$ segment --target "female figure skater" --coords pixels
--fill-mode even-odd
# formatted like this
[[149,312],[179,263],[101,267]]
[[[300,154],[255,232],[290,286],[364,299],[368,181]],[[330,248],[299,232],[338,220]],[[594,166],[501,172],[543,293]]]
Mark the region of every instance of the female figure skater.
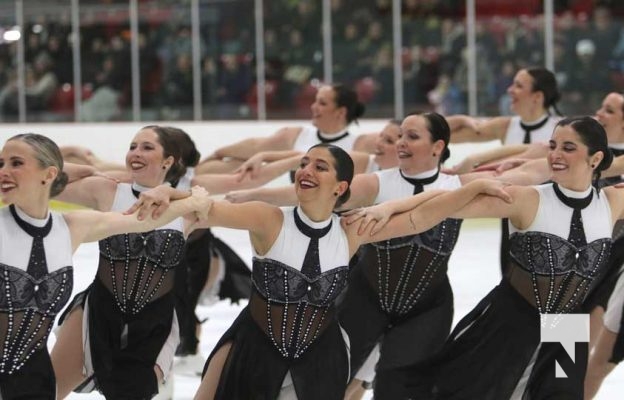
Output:
[[[374,235],[358,236],[354,225],[347,226],[331,211],[349,198],[349,185],[353,175],[353,164],[347,153],[335,146],[323,144],[312,147],[303,158],[294,180],[299,206],[280,208],[260,202],[237,204],[215,201],[208,217],[209,225],[249,230],[255,254],[252,275],[252,295],[248,305],[218,343],[206,363],[203,378],[196,399],[273,398],[284,396],[301,399],[343,399],[349,375],[348,349],[335,315],[334,301],[347,283],[348,263],[360,244],[422,231],[440,222],[448,212],[466,203],[480,192],[487,190],[502,196],[499,186],[492,187],[492,181],[479,181],[458,190],[443,193],[432,191],[421,195],[422,205],[415,211],[395,217],[386,229]],[[435,202],[425,201],[436,196]]]
[[[445,219],[430,230],[368,244],[362,247],[358,253],[347,290],[339,305],[339,321],[349,336],[353,386],[361,385],[357,374],[369,355],[378,344],[380,353],[375,372],[374,397],[380,399],[398,399],[406,396],[405,377],[403,367],[428,358],[441,348],[450,331],[453,315],[453,297],[447,274],[447,264],[458,237],[461,220]],[[398,167],[370,174],[360,174],[353,179],[351,200],[344,205],[346,209],[367,206],[389,200],[407,197],[420,192],[440,189],[455,190],[473,178],[466,176],[440,174],[440,164],[451,155],[447,147],[451,131],[443,116],[436,113],[408,115],[401,124],[401,131],[397,145]]]
[[451,116],[447,118],[452,134],[452,143],[484,141],[500,139],[503,144],[508,145],[527,143],[544,142],[548,141],[559,118],[551,114],[551,108],[556,114],[561,115],[557,108],[556,104],[560,98],[560,94],[554,74],[550,71],[541,67],[529,67],[518,71],[515,76],[513,82],[507,91],[511,98],[511,111],[517,115],[498,117],[479,122],[476,118],[463,115]]
[[320,143],[331,143],[348,151],[353,150],[371,153],[374,139],[374,135],[352,135],[348,130],[350,124],[357,121],[364,113],[364,105],[358,101],[356,91],[342,84],[322,85],[318,90],[314,102],[311,106],[312,116],[312,125],[301,127],[284,127],[268,137],[252,137],[218,149],[198,166],[198,173],[213,172],[230,172],[238,168],[243,161],[262,151],[283,151],[281,158],[287,158],[293,155],[301,155],[313,145]]
[[[517,115],[494,118],[481,123],[470,117],[464,116],[452,116],[447,119],[453,133],[451,139],[453,143],[472,141],[483,141],[499,139],[505,145],[536,143],[548,141],[560,117],[551,115],[551,109],[561,116],[555,103],[561,98],[554,73],[542,67],[530,67],[518,71],[515,76],[513,82],[507,91],[511,98],[511,110]],[[509,262],[506,258],[508,254],[508,240],[509,234],[507,221],[503,220],[500,254],[501,260],[501,268],[503,275]],[[465,168],[459,167],[458,172],[469,172],[471,167]]]
[[[597,278],[599,283],[592,289],[584,303],[584,311],[590,313],[590,350],[594,347],[597,338],[603,326],[603,318],[609,298],[615,286],[620,268],[624,262],[624,224],[619,222],[614,226],[612,250],[610,255],[609,266],[605,271],[603,275]],[[622,176],[618,173],[617,160],[624,152],[624,96],[614,92],[608,94],[603,100],[601,106],[596,112],[594,117],[603,127],[607,136],[609,147],[615,158],[610,168],[602,173],[603,178],[598,185],[602,187],[622,182]],[[529,149],[525,152],[518,155],[516,159],[512,159],[507,162],[493,164],[487,168],[495,169],[500,172],[517,163],[532,158],[532,155],[539,155],[540,160],[527,163],[521,167],[529,173],[535,172],[535,176],[543,174],[543,181],[550,179],[549,170],[544,158],[548,151],[547,146],[542,150],[538,151],[534,148]],[[603,367],[590,369],[590,375]]]
[[[507,189],[514,199],[510,205],[491,198],[478,198],[457,213],[455,217],[509,217],[511,230],[509,270],[499,285],[459,322],[435,361],[413,366],[415,371],[432,374],[435,383],[432,392],[435,399],[582,399],[588,345],[576,343],[575,362],[566,365],[567,378],[555,378],[555,361],[566,362],[565,350],[558,343],[540,343],[540,329],[548,329],[552,326],[540,319],[543,314],[555,314],[560,318],[579,311],[586,295],[595,283],[595,279],[607,265],[614,222],[624,217],[624,193],[610,186],[601,190],[596,186],[602,171],[610,166],[612,159],[605,131],[597,121],[590,117],[566,118],[559,122],[551,138],[548,159],[552,183],[529,187],[511,187]],[[410,206],[409,199],[400,204],[383,204],[361,214],[369,214],[366,219],[385,220],[383,209],[399,211]]]
[[[97,388],[108,398],[149,398],[158,392],[158,383],[166,379],[171,368],[178,339],[178,327],[174,311],[174,279],[176,267],[182,258],[186,234],[193,229],[181,219],[176,219],[163,227],[147,234],[118,234],[100,241],[100,257],[97,275],[89,288],[75,298],[60,326],[58,338],[51,355],[57,377],[59,398],[63,398],[80,384],[82,392]],[[157,126],[147,126],[140,130],[133,139],[126,157],[126,164],[133,177],[133,184],[120,183],[101,177],[90,177],[70,183],[57,198],[102,211],[125,211],[134,203],[141,192],[162,184],[165,180],[176,181],[184,173],[176,140],[167,130]],[[185,193],[166,186],[160,186],[175,199]]]
[[0,209],[0,267],[4,282],[0,304],[2,341],[2,354],[0,364],[0,397],[7,399],[56,399],[56,382],[47,348],[47,340],[56,315],[69,300],[73,284],[72,255],[80,244],[127,232],[146,232],[166,223],[181,215],[199,210],[205,212],[210,203],[197,196],[176,202],[157,220],[147,219],[140,221],[135,216],[82,210],[63,214],[49,211],[49,199],[63,190],[68,178],[63,171],[63,160],[58,146],[45,136],[30,133],[14,136],[5,143],[0,154],[0,169],[1,199],[8,206]]

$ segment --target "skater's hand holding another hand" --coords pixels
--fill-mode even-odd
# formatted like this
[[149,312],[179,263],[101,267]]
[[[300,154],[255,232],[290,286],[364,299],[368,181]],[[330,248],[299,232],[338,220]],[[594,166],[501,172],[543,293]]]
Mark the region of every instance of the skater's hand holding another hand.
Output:
[[342,214],[343,217],[347,225],[360,221],[360,225],[358,229],[358,234],[361,235],[369,229],[369,224],[372,224],[370,231],[371,235],[376,233],[385,226],[393,214],[393,210],[382,204],[350,210]]

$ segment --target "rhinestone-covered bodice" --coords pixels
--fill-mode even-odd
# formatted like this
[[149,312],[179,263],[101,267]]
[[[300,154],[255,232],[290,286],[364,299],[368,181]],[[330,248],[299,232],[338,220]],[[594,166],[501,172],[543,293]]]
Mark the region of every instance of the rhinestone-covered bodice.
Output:
[[393,315],[403,315],[411,311],[414,306],[446,279],[448,261],[457,240],[462,220],[448,219],[424,233],[368,244],[361,249],[358,267],[363,269],[365,275],[378,294],[380,307],[384,311]]
[[254,290],[250,303],[250,308],[253,318],[268,336],[281,355],[286,358],[299,358],[313,342],[323,331],[333,317],[333,305],[336,298],[347,284],[348,266],[334,268],[321,274],[312,280],[298,270],[275,260],[254,258],[253,263],[252,281]]
[[56,315],[65,306],[71,295],[73,283],[73,270],[71,266],[64,267],[45,275],[39,279],[35,279],[23,270],[0,263],[0,324],[3,328],[0,355],[0,373],[6,373],[10,374],[18,370],[32,355],[35,351],[45,347]]
[[143,233],[132,233],[112,236],[99,241],[100,257],[98,277],[112,293],[120,310],[125,313],[136,314],[148,303],[158,298],[172,289],[174,274],[170,272],[178,265],[183,254],[185,240],[181,231],[171,229],[162,229]]
[[513,263],[527,274],[522,275],[516,274],[510,280],[513,286],[532,304],[542,313],[565,313],[573,311],[583,300],[591,286],[595,277],[599,275],[608,262],[611,243],[611,238],[604,238],[598,239],[578,248],[566,240],[556,235],[542,232],[528,231],[530,232],[515,232],[510,237],[510,254]]
[[254,258],[253,262],[252,281],[254,286],[263,297],[277,303],[286,303],[303,302],[320,307],[325,307],[331,304],[346,285],[348,272],[348,266],[337,268],[321,273],[318,277],[311,279],[298,270],[275,260]]

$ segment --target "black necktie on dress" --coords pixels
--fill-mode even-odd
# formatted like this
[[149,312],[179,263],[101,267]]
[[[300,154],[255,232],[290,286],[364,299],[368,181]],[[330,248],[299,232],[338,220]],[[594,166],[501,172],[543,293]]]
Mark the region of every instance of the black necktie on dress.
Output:
[[573,208],[573,212],[570,225],[570,231],[568,241],[578,248],[587,244],[587,243],[582,221],[581,210],[588,206],[591,202],[593,197],[593,189],[587,197],[583,198],[573,198],[565,196],[558,187],[558,184],[553,184],[553,188],[558,198],[568,207]]
[[432,183],[437,179],[439,174],[439,169],[433,176],[426,178],[422,178],[422,179],[406,177],[403,173],[399,170],[401,177],[414,186],[413,194],[415,195],[424,191],[424,185]]
[[538,129],[542,127],[546,124],[549,119],[550,116],[547,116],[541,121],[537,123],[532,125],[526,124],[521,121],[520,124],[521,128],[524,130],[525,134],[523,141],[523,144],[527,144],[531,143],[531,137],[530,133],[533,131]]
[[52,225],[52,217],[50,216],[46,224],[42,227],[33,226],[19,217],[15,209],[14,205],[10,205],[10,211],[15,221],[26,233],[33,237],[33,239],[29,261],[27,268],[27,273],[35,279],[39,279],[45,275],[48,271],[44,247],[43,238],[47,236],[51,229]]
[[349,132],[347,131],[344,133],[336,137],[330,138],[323,137],[320,132],[320,130],[317,130],[317,136],[318,140],[322,143],[330,143],[338,141],[348,136]]
[[309,237],[310,241],[304,259],[301,272],[309,278],[312,279],[316,278],[321,273],[319,253],[319,239],[327,234],[330,230],[332,225],[331,221],[326,227],[319,229],[312,228],[304,223],[299,216],[297,208],[295,208],[294,215],[295,223],[300,232]]

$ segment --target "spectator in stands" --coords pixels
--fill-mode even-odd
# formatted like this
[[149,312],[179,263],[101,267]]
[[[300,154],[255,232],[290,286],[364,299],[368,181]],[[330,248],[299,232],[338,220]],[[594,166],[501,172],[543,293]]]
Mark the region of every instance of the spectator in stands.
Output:
[[245,97],[251,88],[252,84],[252,72],[246,59],[242,56],[235,54],[223,54],[221,57],[221,63],[218,73],[218,83],[217,96],[220,118],[240,118],[240,107],[245,104]]
[[[181,117],[188,119],[192,118],[193,90],[193,75],[191,54],[181,53],[176,56],[174,68],[168,74],[165,80],[164,91],[162,101],[165,108],[162,109],[164,119],[178,119]],[[175,116],[170,113],[176,112]]]
[[569,72],[569,77],[565,90],[567,92],[566,99],[568,104],[567,114],[588,114],[599,106],[603,97],[611,91],[611,84],[606,67],[601,67],[602,61],[597,59],[596,52],[596,44],[590,39],[582,39],[577,42],[576,47],[576,55],[577,61],[574,66]]
[[[26,69],[26,85],[25,89],[27,110],[32,111],[42,111],[46,109],[49,100],[58,84],[57,78],[52,71],[52,60],[46,52],[42,52],[36,56],[32,68]],[[0,105],[4,113],[15,115],[18,113],[18,101],[17,84],[14,82],[6,86],[0,95]]]
[[120,114],[120,110],[119,103],[121,94],[118,81],[116,81],[116,64],[112,55],[108,55],[104,60],[101,71],[96,75],[95,89],[92,96],[82,104],[81,117],[83,121],[110,121]]

